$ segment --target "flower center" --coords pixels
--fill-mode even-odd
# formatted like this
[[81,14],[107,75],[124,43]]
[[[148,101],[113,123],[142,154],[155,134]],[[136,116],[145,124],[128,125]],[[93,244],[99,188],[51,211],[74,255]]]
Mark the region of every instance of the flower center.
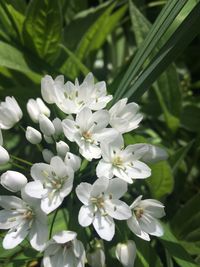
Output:
[[28,210],[24,212],[23,217],[27,220],[32,220],[34,216],[34,214],[32,210]]
[[82,134],[82,137],[88,142],[92,143],[93,142],[92,137],[92,133],[88,131],[84,131]]
[[91,202],[99,209],[103,209],[104,207],[104,198],[102,197],[99,197],[95,198],[91,198]]
[[144,212],[143,208],[138,208],[134,209],[134,212],[137,219],[140,219],[144,213]]
[[117,156],[113,158],[112,164],[117,167],[118,167],[122,166],[123,162],[124,161],[120,158],[122,157]]

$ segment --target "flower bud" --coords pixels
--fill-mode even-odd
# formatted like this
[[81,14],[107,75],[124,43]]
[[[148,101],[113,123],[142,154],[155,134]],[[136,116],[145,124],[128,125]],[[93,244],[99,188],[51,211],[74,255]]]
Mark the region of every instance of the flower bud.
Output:
[[7,189],[12,192],[17,192],[21,190],[26,184],[27,182],[27,178],[22,174],[18,172],[14,171],[7,171],[1,175],[1,181],[0,181],[2,186],[3,186]]
[[69,147],[65,142],[61,141],[60,141],[56,143],[56,148],[58,156],[62,157],[63,158],[65,157],[67,152],[69,151]]
[[55,132],[55,128],[53,124],[44,114],[40,114],[39,119],[39,123],[40,129],[44,135],[49,136],[53,135]]
[[39,144],[41,142],[42,138],[42,136],[40,132],[32,127],[28,126],[26,130],[26,138],[30,143],[35,144]]
[[17,102],[14,97],[6,97],[5,102],[1,102],[0,105],[0,128],[3,129],[7,129],[5,130],[12,128],[22,117],[22,112]]
[[4,149],[0,144],[0,165],[6,164],[10,159],[9,155],[6,149]]
[[52,122],[54,126],[55,130],[55,135],[58,136],[62,134],[63,132],[62,122],[59,118],[55,118]]
[[39,115],[42,114],[43,114],[48,117],[50,116],[50,111],[46,105],[44,103],[41,98],[37,98],[36,100],[33,99],[29,99],[28,103],[27,104],[27,110],[30,117],[34,122],[38,123],[39,119]]
[[127,243],[119,243],[116,247],[116,252],[115,250],[116,256],[116,258],[121,262],[124,267],[133,267],[136,255],[136,247],[135,243],[131,240],[128,240]]
[[42,152],[43,158],[45,162],[50,163],[52,157],[54,157],[54,156],[53,152],[47,149],[44,149]]
[[88,253],[87,256],[88,264],[92,267],[104,267],[105,265],[105,254],[102,248],[97,248],[92,252]]

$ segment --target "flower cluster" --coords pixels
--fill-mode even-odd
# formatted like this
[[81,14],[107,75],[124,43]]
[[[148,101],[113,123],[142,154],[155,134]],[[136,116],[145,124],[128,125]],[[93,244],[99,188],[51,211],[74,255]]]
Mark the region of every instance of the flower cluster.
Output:
[[[118,220],[126,222],[129,229],[136,235],[145,240],[150,240],[150,235],[160,236],[164,233],[158,219],[164,216],[164,207],[162,203],[153,199],[142,200],[142,195],[133,200],[131,195],[132,204],[127,202],[125,197],[136,180],[145,179],[151,176],[151,168],[146,164],[167,158],[165,151],[159,147],[148,144],[142,143],[125,146],[123,134],[138,128],[143,117],[136,103],[127,103],[127,99],[122,99],[113,105],[110,109],[106,109],[108,103],[112,100],[112,96],[107,94],[105,81],[95,83],[93,75],[89,73],[80,85],[77,79],[74,84],[69,81],[65,83],[63,76],[59,76],[54,80],[48,74],[42,79],[41,86],[42,98],[30,99],[27,104],[27,110],[34,126],[28,126],[25,131],[26,140],[42,152],[43,162],[37,162],[33,164],[26,176],[20,172],[9,170],[2,174],[0,181],[2,186],[12,192],[17,192],[19,196],[4,195],[0,196],[0,206],[4,209],[0,210],[0,229],[9,229],[3,240],[3,247],[7,249],[16,248],[27,236],[32,247],[37,250],[44,253],[43,266],[74,266],[83,267],[87,261],[90,266],[105,266],[106,260],[103,247],[103,240],[108,241],[112,240],[115,234],[115,225]],[[48,215],[60,208],[67,208],[68,199],[72,199],[71,204],[75,211],[70,215],[85,229],[90,229],[89,243],[95,243],[93,251],[85,250],[83,242],[77,239],[77,233],[71,229],[67,229],[55,234],[49,241],[48,224]],[[0,165],[6,164],[10,159],[8,152],[3,146],[3,139],[1,130],[7,130],[17,124],[22,117],[22,112],[14,97],[7,97],[5,102],[0,103]],[[116,247],[116,258],[125,266],[133,266],[136,253],[135,243],[130,239],[123,243],[118,243]],[[61,116],[52,118],[52,112],[46,104],[53,104]],[[77,205],[79,210],[76,215]],[[99,241],[94,236],[99,237]]]

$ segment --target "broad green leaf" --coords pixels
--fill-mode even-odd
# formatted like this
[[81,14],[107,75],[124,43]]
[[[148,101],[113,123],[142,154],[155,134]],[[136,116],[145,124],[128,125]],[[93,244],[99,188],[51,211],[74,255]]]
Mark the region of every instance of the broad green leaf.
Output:
[[199,124],[200,118],[200,107],[196,105],[190,104],[185,106],[184,106],[182,111],[181,118],[181,123],[183,127],[190,131],[195,132],[200,132],[200,128]]
[[155,198],[159,199],[166,195],[171,193],[173,189],[174,183],[173,178],[172,171],[169,165],[166,161],[161,161],[151,166],[152,174],[146,181],[150,190],[152,197]]
[[168,1],[164,8],[163,8],[144,41],[138,50],[130,65],[125,74],[114,96],[113,102],[115,102],[121,98],[125,93],[129,87],[135,83],[136,78],[138,79],[139,72],[140,72],[142,67],[152,52],[156,47],[156,46],[161,38],[167,30],[175,18],[183,7],[185,5],[186,1],[181,1],[171,0],[173,1]]
[[23,29],[24,44],[30,49],[36,53],[40,58],[44,59],[48,62],[52,63],[57,56],[59,51],[58,46],[61,40],[62,20],[61,13],[58,1],[42,0],[32,0],[29,5]]
[[9,1],[5,1],[5,3],[2,3],[2,7],[3,7],[9,19],[12,26],[16,33],[19,40],[20,41],[22,41],[21,38],[22,31],[23,25],[25,18],[25,16],[17,10],[14,4]]
[[170,255],[180,267],[197,267],[197,266],[194,261],[182,246],[176,238],[171,231],[170,227],[168,225],[164,225],[163,223],[164,233],[164,234],[161,238],[160,236],[160,240],[163,245],[168,251]]
[[37,76],[39,76],[31,70],[28,63],[27,62],[23,53],[14,47],[6,43],[2,42],[0,42],[0,66],[19,71],[25,73],[31,73]]
[[200,22],[200,18],[199,14],[200,10],[200,2],[195,7],[170,38],[164,45],[153,59],[141,74],[137,77],[129,88],[127,92],[124,96],[129,97],[133,96],[135,100],[142,95],[158,77],[166,68],[184,49],[193,39],[197,35],[199,31],[198,26]]

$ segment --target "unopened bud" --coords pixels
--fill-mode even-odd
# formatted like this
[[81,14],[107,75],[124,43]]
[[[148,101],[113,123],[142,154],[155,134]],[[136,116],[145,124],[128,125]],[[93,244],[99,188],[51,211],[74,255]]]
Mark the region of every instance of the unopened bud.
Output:
[[135,243],[131,240],[128,240],[127,243],[120,243],[117,245],[115,253],[116,253],[116,258],[121,262],[124,267],[133,267],[136,255],[136,247]]
[[2,186],[3,186],[7,189],[12,192],[17,192],[21,190],[26,184],[27,182],[27,178],[22,174],[18,172],[14,171],[7,171],[1,175],[1,182]]
[[39,144],[41,142],[42,138],[42,136],[40,132],[34,128],[29,126],[28,126],[26,130],[26,138],[30,143],[35,144]]

